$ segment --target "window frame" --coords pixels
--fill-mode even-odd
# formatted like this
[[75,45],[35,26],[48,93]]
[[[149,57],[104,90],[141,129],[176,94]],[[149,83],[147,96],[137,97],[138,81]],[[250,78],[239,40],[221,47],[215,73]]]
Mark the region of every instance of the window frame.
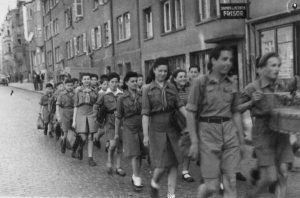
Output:
[[[167,33],[172,31],[172,22],[171,7],[171,2],[172,1],[168,0],[164,2],[163,3],[163,27],[164,33]],[[167,4],[169,8],[168,11],[169,11],[168,14],[167,15],[166,12],[166,6]],[[169,24],[167,28],[167,16],[168,15],[168,16],[169,21],[168,19]]]
[[[211,20],[220,18],[220,1],[225,1],[223,0],[215,0],[215,5],[216,11],[215,16],[212,15],[211,10],[212,5],[213,1],[211,0],[197,0],[198,4],[198,22],[202,22],[209,21]],[[205,1],[205,6],[206,4],[205,10],[205,14],[206,16],[204,18],[203,11],[203,1]]]
[[[143,10],[144,16],[144,39],[149,39],[154,37],[153,26],[153,16],[151,7],[149,7]],[[151,35],[150,33],[151,31]]]
[[61,55],[60,50],[60,46],[56,46],[58,47],[55,47],[54,51],[55,50],[54,56],[55,54],[55,62],[58,63],[61,61]]
[[[184,26],[184,9],[183,0],[174,0],[174,3],[175,7],[174,5],[175,15],[175,28],[178,29],[183,28]],[[180,9],[180,15],[179,14],[178,11],[178,2],[180,2],[180,6],[179,11]],[[179,15],[180,16],[180,20],[180,24],[178,20],[179,18]]]

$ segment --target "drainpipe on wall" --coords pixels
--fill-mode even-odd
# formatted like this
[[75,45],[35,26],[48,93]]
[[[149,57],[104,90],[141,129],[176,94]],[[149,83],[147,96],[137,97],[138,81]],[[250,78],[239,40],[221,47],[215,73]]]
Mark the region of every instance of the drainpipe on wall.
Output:
[[114,69],[114,71],[116,71],[115,60],[115,48],[114,33],[114,27],[113,18],[114,20],[113,15],[113,0],[111,0],[110,3],[110,10],[111,26],[111,33],[112,49],[112,66]]

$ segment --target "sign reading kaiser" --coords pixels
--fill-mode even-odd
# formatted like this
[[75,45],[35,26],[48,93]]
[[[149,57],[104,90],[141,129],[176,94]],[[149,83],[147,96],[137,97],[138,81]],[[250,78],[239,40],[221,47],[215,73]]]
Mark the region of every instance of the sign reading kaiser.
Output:
[[231,4],[228,3],[224,4],[220,4],[220,13],[221,19],[243,19],[247,17],[247,4],[243,3],[233,3]]

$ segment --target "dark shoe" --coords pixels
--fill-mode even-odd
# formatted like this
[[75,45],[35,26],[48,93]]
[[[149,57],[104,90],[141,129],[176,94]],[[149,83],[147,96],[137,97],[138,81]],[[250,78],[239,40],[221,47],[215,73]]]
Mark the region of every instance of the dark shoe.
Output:
[[95,161],[94,161],[92,157],[89,157],[89,161],[88,162],[89,166],[93,166],[92,167],[97,165]]
[[52,131],[49,132],[49,137],[52,138],[54,137],[52,133]]
[[191,175],[188,173],[184,173],[186,174],[182,174],[182,177],[183,181],[188,182],[194,182],[193,176],[192,178]]
[[45,137],[47,134],[47,130],[45,128],[44,133]]
[[269,193],[274,194],[276,189],[277,182],[278,181],[274,182],[270,185],[268,191],[269,189]]
[[117,175],[122,176],[122,177],[126,176],[126,175],[125,171],[121,168],[117,168],[115,171]]
[[71,156],[73,158],[77,158],[76,151],[73,150]]
[[82,160],[83,158],[83,147],[81,146],[80,145],[77,151],[77,156],[79,160]]
[[66,138],[62,139],[61,144],[61,152],[64,154],[66,151],[66,139],[64,139]]
[[98,147],[96,148],[101,149],[101,142],[99,140],[95,140],[93,143],[95,147]]
[[152,187],[151,183],[150,186],[150,198],[159,198],[159,190],[156,188]]
[[256,185],[256,183],[260,178],[260,173],[258,169],[252,169],[250,173],[251,179],[251,183],[252,185]]
[[236,173],[236,179],[240,181],[247,181],[247,179],[241,172],[237,172],[239,173]]

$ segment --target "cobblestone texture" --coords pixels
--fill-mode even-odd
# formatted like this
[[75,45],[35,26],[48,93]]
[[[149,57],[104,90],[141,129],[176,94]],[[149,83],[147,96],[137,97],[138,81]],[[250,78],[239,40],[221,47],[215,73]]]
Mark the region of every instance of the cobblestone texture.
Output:
[[[143,166],[143,179],[145,186],[143,192],[139,193],[133,192],[130,180],[130,164],[128,160],[124,160],[123,166],[127,173],[126,177],[122,178],[116,175],[108,176],[105,171],[106,153],[102,150],[95,149],[94,158],[98,165],[95,167],[88,167],[85,149],[84,154],[84,159],[81,161],[70,157],[71,153],[68,150],[65,155],[60,153],[59,141],[52,139],[43,135],[43,132],[36,129],[36,121],[39,109],[38,103],[40,94],[7,87],[0,86],[0,120],[1,126],[0,131],[1,135],[0,154],[0,196],[53,197],[89,197],[112,198],[148,198],[148,186],[151,175],[151,169],[145,162]],[[197,190],[198,182],[191,183],[184,183],[179,176],[177,192],[177,197],[182,198],[194,198]],[[296,198],[300,197],[300,174],[292,173],[289,179],[289,193],[288,198]],[[251,159],[249,154],[248,159],[242,162],[242,172],[246,175],[256,162]],[[239,197],[244,197],[244,192],[251,187],[247,182],[238,182]],[[191,174],[197,179],[199,168],[192,162],[191,169]],[[166,177],[162,182],[161,197],[166,197]],[[261,196],[266,198],[273,197],[266,194]],[[14,89],[14,95],[10,95],[12,89]]]

